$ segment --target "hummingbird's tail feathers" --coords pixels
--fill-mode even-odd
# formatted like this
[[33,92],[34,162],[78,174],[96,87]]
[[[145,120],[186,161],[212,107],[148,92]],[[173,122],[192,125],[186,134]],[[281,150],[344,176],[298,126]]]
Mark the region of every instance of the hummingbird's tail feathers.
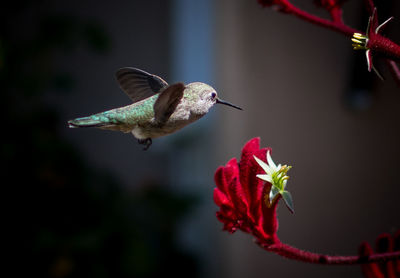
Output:
[[68,123],[69,127],[72,128],[93,127],[102,127],[106,125],[109,125],[109,123],[106,123],[98,119],[95,119],[91,116],[88,117],[86,117],[78,118],[73,120],[69,120]]
[[91,116],[79,118],[72,120],[68,120],[68,124],[70,128],[87,128],[91,127],[103,129],[107,130],[120,131],[124,132],[126,133],[131,131],[132,129],[130,126],[119,123],[115,123],[111,122],[108,118],[100,114],[96,114]]

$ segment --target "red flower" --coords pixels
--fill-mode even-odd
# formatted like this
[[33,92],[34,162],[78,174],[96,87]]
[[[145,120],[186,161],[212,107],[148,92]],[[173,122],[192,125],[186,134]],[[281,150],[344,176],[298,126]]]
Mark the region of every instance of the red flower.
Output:
[[215,181],[217,186],[214,190],[214,201],[221,208],[216,214],[218,219],[224,224],[224,229],[232,233],[239,229],[253,235],[264,245],[269,245],[279,243],[277,235],[278,222],[276,216],[276,209],[277,201],[273,203],[270,207],[266,207],[265,196],[268,196],[271,186],[270,182],[265,183],[255,176],[258,174],[264,174],[263,170],[255,160],[253,155],[266,162],[267,148],[259,149],[260,138],[252,138],[243,148],[239,165],[234,157],[224,166],[220,166],[215,173]]
[[[382,278],[389,277],[391,278],[400,277],[400,260],[395,260],[393,261],[388,261],[377,263],[362,264],[361,268],[363,273],[365,277],[370,278]],[[396,251],[400,251],[400,231],[399,229],[393,237],[389,234],[385,233],[377,237],[376,244],[376,254],[388,253]],[[361,258],[367,258],[373,254],[372,248],[370,246],[367,242],[363,242],[359,249],[359,254]]]
[[366,34],[354,33],[352,38],[353,44],[353,48],[356,50],[366,50],[366,54],[368,69],[370,72],[372,68],[378,76],[380,78],[383,80],[382,76],[374,66],[373,62],[373,58],[378,54],[392,60],[399,60],[400,54],[400,46],[396,44],[390,40],[380,34],[385,27],[387,23],[391,21],[394,17],[391,17],[382,23],[383,24],[378,25],[378,18],[376,8],[374,8],[373,12],[369,19]]

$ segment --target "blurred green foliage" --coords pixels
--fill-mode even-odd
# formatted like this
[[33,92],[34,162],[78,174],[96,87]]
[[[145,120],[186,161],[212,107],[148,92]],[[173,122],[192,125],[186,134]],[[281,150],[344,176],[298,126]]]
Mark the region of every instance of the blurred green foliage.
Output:
[[130,192],[125,190],[110,173],[92,169],[72,145],[59,135],[58,128],[60,121],[58,112],[46,103],[43,96],[46,91],[52,93],[71,91],[75,86],[73,74],[59,71],[54,64],[54,56],[69,53],[82,43],[98,53],[105,53],[111,48],[111,41],[101,24],[64,14],[55,14],[46,8],[45,1],[21,1],[3,9],[0,27],[0,82],[3,107],[0,111],[3,120],[0,153],[3,164],[1,173],[6,219],[4,243],[10,248],[6,251],[10,264],[5,268],[12,268],[12,276],[61,277],[158,277],[167,275],[195,277],[198,269],[195,258],[182,250],[177,243],[177,224],[182,217],[195,204],[194,200],[168,191],[161,185],[148,184],[140,191]]

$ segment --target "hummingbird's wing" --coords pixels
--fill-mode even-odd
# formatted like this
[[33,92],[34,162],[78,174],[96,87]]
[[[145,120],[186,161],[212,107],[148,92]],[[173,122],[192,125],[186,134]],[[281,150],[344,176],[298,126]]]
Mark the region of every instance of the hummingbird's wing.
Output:
[[129,96],[134,103],[152,96],[160,92],[160,90],[169,84],[161,78],[157,76],[136,68],[125,67],[120,69],[116,73],[116,78],[119,84],[121,89]]
[[155,120],[161,125],[165,124],[175,110],[182,98],[185,87],[183,83],[176,83],[169,86],[162,91],[154,104],[154,108]]

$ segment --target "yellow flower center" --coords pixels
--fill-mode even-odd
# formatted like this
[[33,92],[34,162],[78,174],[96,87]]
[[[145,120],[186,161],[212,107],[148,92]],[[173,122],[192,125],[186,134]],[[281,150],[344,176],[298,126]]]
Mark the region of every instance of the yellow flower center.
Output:
[[352,45],[354,50],[364,50],[368,49],[367,46],[368,41],[368,37],[360,33],[354,33],[352,39],[351,39],[353,43]]

